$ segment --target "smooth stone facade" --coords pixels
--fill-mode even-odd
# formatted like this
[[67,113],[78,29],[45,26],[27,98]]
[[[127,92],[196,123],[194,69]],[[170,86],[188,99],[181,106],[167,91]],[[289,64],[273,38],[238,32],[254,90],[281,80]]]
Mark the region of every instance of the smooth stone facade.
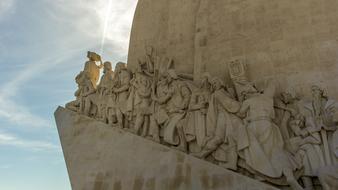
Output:
[[338,9],[338,1],[334,0],[321,1],[313,0],[278,0],[184,0],[139,0],[134,20],[130,43],[128,62],[128,66],[132,67],[137,65],[137,59],[145,53],[145,45],[150,45],[157,49],[159,55],[173,57],[177,69],[183,72],[194,74],[195,78],[199,78],[204,71],[225,78],[228,82],[227,63],[235,57],[242,57],[248,65],[249,69],[250,81],[261,81],[267,78],[275,78],[279,83],[281,90],[292,88],[300,94],[310,95],[309,88],[310,84],[318,84],[328,89],[329,97],[338,98]]
[[190,190],[215,190],[219,189],[240,190],[274,190],[276,188],[222,168],[202,160],[187,155],[183,153],[169,148],[116,128],[113,128],[103,123],[60,107],[55,111],[55,117],[72,187],[73,190],[158,190],[171,190],[175,189]]

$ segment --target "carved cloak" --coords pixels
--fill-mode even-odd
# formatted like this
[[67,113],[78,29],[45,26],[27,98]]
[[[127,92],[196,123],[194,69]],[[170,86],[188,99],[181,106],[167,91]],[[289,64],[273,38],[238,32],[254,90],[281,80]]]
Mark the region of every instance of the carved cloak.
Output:
[[227,162],[227,151],[236,148],[239,150],[244,148],[248,146],[248,138],[242,120],[234,114],[238,112],[240,108],[240,103],[233,99],[231,97],[224,89],[217,91],[213,93],[211,97],[207,114],[207,133],[208,137],[223,139],[220,145],[213,154],[216,160]]

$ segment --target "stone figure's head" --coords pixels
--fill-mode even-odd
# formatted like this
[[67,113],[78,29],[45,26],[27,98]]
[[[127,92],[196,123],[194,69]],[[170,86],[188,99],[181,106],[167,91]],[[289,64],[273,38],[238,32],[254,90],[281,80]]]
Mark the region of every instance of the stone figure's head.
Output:
[[112,71],[112,67],[111,63],[107,61],[107,62],[104,63],[104,68],[103,73],[108,73],[106,72]]
[[101,61],[101,58],[99,54],[98,56],[98,54],[94,52],[88,51],[87,54],[87,58],[91,61]]
[[167,74],[168,78],[167,76],[168,83],[172,82],[174,80],[178,79],[178,77],[174,69],[170,69],[166,71],[168,72],[167,73],[168,75]]
[[223,81],[219,78],[218,77],[214,77],[211,82],[213,90],[215,91],[225,87],[225,85]]
[[207,102],[206,97],[202,95],[199,95],[197,98],[197,102],[201,103],[202,102]]
[[240,64],[241,62],[241,58],[235,57],[236,58],[232,58],[229,62],[231,64]]
[[312,97],[315,99],[318,99],[323,98],[327,99],[327,95],[326,97],[325,92],[323,89],[316,85],[313,85],[311,88]]
[[94,61],[93,60],[92,52],[88,51],[87,53],[87,57],[90,61]]
[[148,84],[148,81],[146,76],[144,75],[139,75],[139,80],[137,81],[141,82],[139,83],[145,86]]
[[153,47],[148,45],[145,47],[146,55],[151,56],[153,53]]
[[161,72],[159,76],[159,83],[157,83],[162,85],[163,84],[167,84],[168,73],[166,72]]
[[283,103],[288,104],[293,102],[295,98],[295,94],[294,96],[291,92],[282,92],[280,96]]
[[115,72],[117,73],[121,71],[122,70],[126,69],[126,64],[122,62],[118,62],[115,67]]
[[201,88],[206,89],[210,89],[211,87],[211,77],[209,73],[207,72],[206,72],[202,74],[201,81]]

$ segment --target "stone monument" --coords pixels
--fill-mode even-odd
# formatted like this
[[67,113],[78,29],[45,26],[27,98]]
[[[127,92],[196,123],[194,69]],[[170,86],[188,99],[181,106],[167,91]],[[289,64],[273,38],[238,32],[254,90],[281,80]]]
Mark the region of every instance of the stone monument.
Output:
[[[185,190],[252,189],[331,190],[338,189],[338,77],[338,47],[337,43],[338,17],[338,1],[319,2],[315,1],[233,0],[185,0],[139,0],[133,24],[128,59],[128,63],[117,62],[114,71],[110,62],[102,62],[101,56],[93,52],[88,52],[84,69],[75,78],[78,88],[75,93],[76,100],[66,104],[65,108],[59,107],[55,113],[56,121],[72,187],[75,190],[129,190],[181,189]],[[99,82],[99,71],[103,67],[103,74]]]

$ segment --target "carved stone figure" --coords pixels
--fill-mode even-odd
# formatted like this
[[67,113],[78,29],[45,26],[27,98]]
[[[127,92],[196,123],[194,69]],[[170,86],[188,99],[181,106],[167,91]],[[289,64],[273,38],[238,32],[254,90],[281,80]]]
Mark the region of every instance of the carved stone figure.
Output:
[[[88,52],[88,60],[85,65],[85,69],[76,76],[76,81],[78,88],[75,94],[76,100],[66,104],[67,108],[74,111],[115,126],[122,128],[139,135],[206,160],[225,168],[233,170],[278,185],[290,185],[292,189],[298,190],[302,189],[297,180],[300,176],[305,189],[317,189],[317,184],[313,179],[318,177],[324,190],[338,189],[338,102],[328,99],[323,90],[317,86],[311,87],[312,101],[304,104],[304,100],[297,97],[290,92],[283,92],[279,97],[275,97],[275,88],[271,81],[264,91],[258,91],[254,85],[248,79],[246,73],[246,67],[240,59],[233,59],[228,66],[230,77],[233,81],[235,92],[231,87],[227,87],[219,77],[212,78],[207,72],[199,77],[198,83],[190,80],[189,74],[177,74],[173,67],[173,59],[155,57],[153,48],[147,45],[145,57],[139,60],[139,66],[132,74],[128,69],[125,63],[118,62],[113,72],[111,62],[102,63],[98,66],[96,62],[101,62],[100,56],[92,52]],[[101,67],[104,68],[100,83],[96,86]]]
[[299,158],[304,168],[304,172],[302,176],[303,183],[306,189],[313,189],[313,185],[311,177],[317,176],[317,169],[324,166],[324,159],[320,149],[321,139],[319,133],[315,131],[311,131],[311,129],[305,125],[305,117],[299,113],[298,115],[291,119],[289,123],[289,126],[292,132],[291,137],[287,142],[289,145],[289,150],[294,153],[295,156]]
[[312,102],[305,105],[307,112],[307,125],[317,134],[318,138],[321,138],[322,143],[321,150],[319,147],[315,150],[321,154],[320,166],[313,167],[313,171],[317,174],[322,186],[324,190],[332,190],[338,188],[338,131],[337,133],[338,119],[337,114],[338,106],[337,102],[328,98],[325,94],[324,90],[319,87],[315,85],[311,87],[312,95]]
[[140,66],[136,72],[134,77],[131,82],[131,93],[130,98],[134,98],[128,100],[128,103],[131,103],[132,107],[131,109],[132,111],[131,115],[134,115],[134,111],[136,116],[136,120],[134,126],[134,132],[137,134],[141,134],[145,138],[148,134],[149,126],[150,122],[151,106],[151,89],[152,85],[151,80],[149,76],[145,74],[144,70],[142,70],[141,65]]
[[331,146],[330,146],[332,149],[332,154],[333,162],[334,164],[324,167],[320,168],[318,172],[318,177],[324,190],[333,190],[338,189],[338,130],[337,130],[333,133],[332,137]]
[[[167,99],[163,97],[165,97],[169,96],[170,91],[169,90],[167,79],[167,75],[165,73],[160,76],[155,77],[152,87],[152,92],[151,96],[152,100],[157,99],[157,101],[153,101],[152,104],[152,114],[150,118],[150,136],[151,134],[153,140],[157,142],[160,142],[160,130],[169,117],[167,113],[166,106]],[[159,78],[157,83],[157,77]]]
[[279,97],[274,100],[275,112],[275,118],[274,120],[276,124],[280,127],[280,130],[284,140],[288,140],[291,136],[292,132],[289,126],[289,124],[290,120],[300,114],[302,105],[298,97],[290,92],[282,92]]
[[152,46],[146,46],[145,49],[145,53],[146,53],[144,57],[138,60],[139,64],[140,65],[144,65],[146,66],[146,70],[143,71],[148,75],[151,76],[154,74],[156,65],[156,60],[157,62],[155,55],[154,50]]
[[336,129],[337,125],[335,121],[335,117],[338,112],[338,103],[333,100],[328,99],[323,90],[319,86],[314,85],[311,89],[312,93],[312,101],[305,105],[306,111],[306,125],[313,129],[311,131],[316,131],[320,133],[323,145],[322,149],[325,160],[325,165],[332,165],[332,160],[330,154],[330,149],[328,139],[331,139],[332,135],[332,131]]
[[115,72],[113,84],[113,88],[112,92],[116,94],[116,113],[118,125],[121,128],[128,128],[128,113],[127,104],[129,95],[129,91],[131,76],[130,72],[127,70],[126,65],[125,63],[120,62],[116,64],[115,68]]
[[182,151],[187,151],[187,144],[183,128],[184,126],[184,119],[189,103],[191,94],[190,90],[184,82],[178,80],[178,76],[176,74],[174,70],[169,70],[163,74],[163,83],[161,88],[165,88],[158,90],[165,94],[165,96],[156,96],[154,93],[152,99],[159,104],[166,104],[165,109],[160,108],[162,111],[154,118],[157,124],[163,123],[163,138],[165,142],[177,148]]
[[285,176],[288,184],[294,189],[303,189],[298,183],[292,172],[301,167],[284,149],[284,142],[279,127],[275,125],[272,121],[274,118],[274,103],[273,99],[275,91],[273,85],[269,84],[262,94],[257,91],[249,91],[244,94],[245,100],[242,105],[238,115],[245,116],[245,121],[247,125],[248,144],[242,151],[242,156],[248,166],[255,171],[268,177],[273,178],[279,178]]
[[[89,77],[95,89],[100,76],[100,70],[103,66],[100,56],[94,52],[87,51],[87,58],[89,59],[85,64],[84,71],[88,73],[89,73]],[[99,66],[95,63],[98,62],[100,62],[100,64]]]
[[224,88],[224,83],[218,78],[214,78],[212,81],[213,90],[214,90],[211,96],[207,113],[207,136],[205,140],[205,145],[200,153],[194,155],[198,157],[204,158],[212,153],[213,158],[223,167],[234,170],[238,169],[237,168],[237,161],[238,157],[237,152],[237,146],[236,142],[239,138],[238,133],[238,128],[243,128],[243,122],[234,114],[240,110],[240,103],[233,99],[233,98]]
[[65,105],[66,107],[67,108],[73,111],[77,112],[81,112],[81,110],[83,110],[84,105],[82,100],[81,95],[83,92],[85,87],[84,82],[84,75],[82,70],[76,77],[75,80],[77,84],[78,88],[74,94],[74,95],[76,98],[76,100],[70,102]]
[[97,102],[98,110],[98,112],[97,117],[105,122],[109,122],[110,124],[110,116],[108,112],[109,112],[110,106],[109,106],[111,101],[113,101],[114,97],[112,93],[111,94],[111,90],[113,86],[113,81],[114,73],[112,70],[112,66],[110,62],[105,62],[104,65],[103,75],[102,76],[99,84],[97,87],[98,104]]
[[195,152],[200,152],[202,148],[204,141],[206,137],[206,130],[207,111],[212,90],[211,81],[211,77],[208,73],[204,73],[201,78],[201,83],[198,89],[193,92],[191,98],[189,105],[189,111],[187,115],[186,124],[184,131],[186,139],[189,144],[189,152],[191,153]]
[[82,71],[76,76],[76,81],[78,85],[78,90],[75,92],[76,100],[71,102],[66,105],[67,108],[85,115],[90,116],[95,116],[97,111],[96,102],[97,99],[95,93],[96,91],[90,79],[90,75],[88,72]]

